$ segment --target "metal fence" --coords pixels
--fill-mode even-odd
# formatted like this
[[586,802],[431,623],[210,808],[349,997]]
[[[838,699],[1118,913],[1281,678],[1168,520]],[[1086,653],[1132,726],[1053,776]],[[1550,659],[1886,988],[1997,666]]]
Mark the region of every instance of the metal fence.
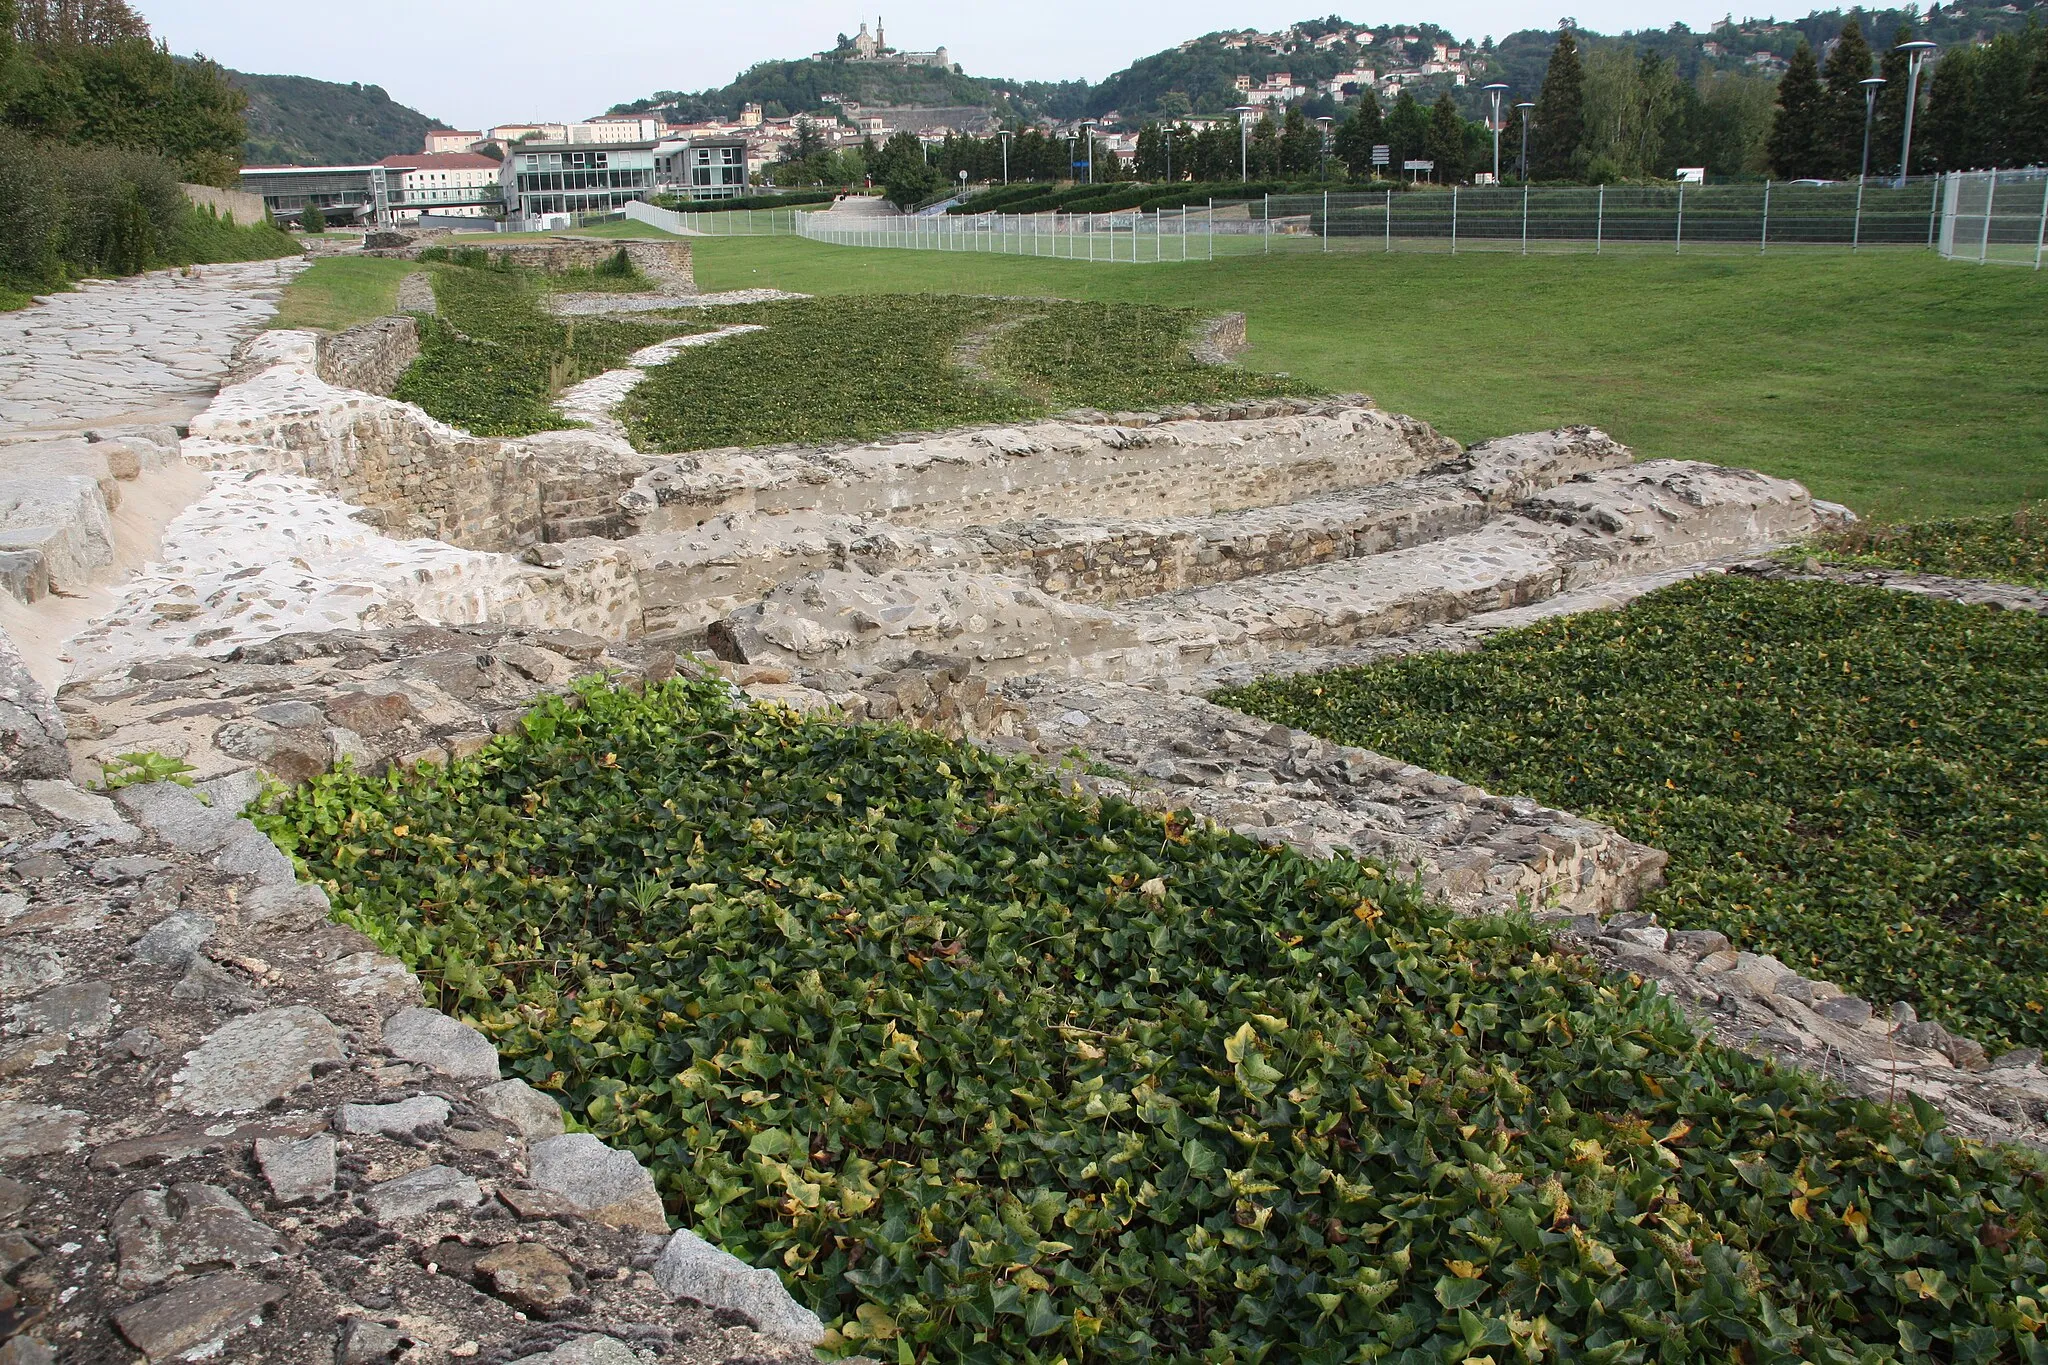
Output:
[[990,214],[848,220],[826,215],[800,215],[793,230],[814,240],[867,247],[996,253],[1108,262],[1151,263],[1282,252],[1590,252],[1637,251],[1766,253],[1791,249],[1940,249],[1945,255],[2035,263],[2048,222],[2048,171],[2023,171],[1846,183],[1643,187],[1458,187],[1437,191],[1337,191],[1181,208],[1093,213]]
[[2048,237],[2048,170],[2035,168],[2026,170],[1958,173],[1945,178],[1943,219],[1938,246],[1941,256],[1987,264],[2021,264],[2040,270]]

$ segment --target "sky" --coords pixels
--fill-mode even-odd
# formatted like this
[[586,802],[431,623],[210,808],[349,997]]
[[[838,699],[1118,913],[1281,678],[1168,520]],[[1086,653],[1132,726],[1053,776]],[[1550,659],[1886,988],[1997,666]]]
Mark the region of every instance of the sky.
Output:
[[[817,0],[688,0],[681,5],[622,0],[495,0],[487,5],[436,0],[332,0],[280,4],[275,0],[130,0],[176,53],[202,53],[235,70],[381,85],[394,99],[458,127],[587,117],[655,91],[715,88],[758,61],[801,57],[825,47],[875,14]],[[1726,0],[1472,0],[1405,0],[1376,9],[1343,9],[1330,0],[1056,0],[1000,4],[900,0],[882,12],[892,47],[926,50],[943,44],[969,74],[1025,80],[1101,79],[1138,58],[1209,31],[1254,27],[1268,31],[1332,10],[1360,23],[1433,22],[1466,39],[1552,26],[1564,11],[1595,32],[1668,26],[1675,19],[1703,29],[1728,12]]]

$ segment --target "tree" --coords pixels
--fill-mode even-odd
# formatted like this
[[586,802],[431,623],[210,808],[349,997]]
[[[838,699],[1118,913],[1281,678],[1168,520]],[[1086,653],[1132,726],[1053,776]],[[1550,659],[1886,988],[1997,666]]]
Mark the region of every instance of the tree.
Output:
[[928,164],[923,145],[914,133],[905,130],[893,134],[869,165],[869,173],[883,185],[885,198],[899,208],[906,209],[930,197],[937,190],[940,174]]
[[1466,122],[1459,113],[1450,92],[1446,90],[1440,94],[1430,113],[1425,140],[1426,155],[1436,163],[1435,175],[1442,183],[1453,183],[1464,178],[1467,169],[1466,152]]
[[1981,166],[1974,53],[1965,47],[1945,52],[1935,65],[1924,115],[1916,125],[1914,171],[1947,171],[1971,169]]
[[1279,139],[1279,161],[1281,173],[1285,178],[1298,179],[1312,177],[1318,172],[1323,153],[1321,127],[1310,125],[1299,108],[1290,108],[1285,115]]
[[323,234],[326,229],[325,215],[320,205],[309,200],[301,214],[301,224],[304,232],[308,234]]
[[1275,179],[1280,175],[1280,143],[1278,131],[1269,115],[1263,115],[1252,130],[1247,149],[1243,149],[1248,161],[1247,173],[1250,179],[1263,181]]
[[1572,178],[1581,168],[1584,137],[1584,73],[1570,22],[1562,23],[1532,115],[1530,166],[1531,178],[1556,179]]
[[1138,179],[1153,182],[1164,181],[1167,177],[1165,139],[1157,122],[1148,122],[1140,129],[1134,153],[1134,173]]
[[1873,173],[1896,173],[1903,135],[1905,110],[1909,86],[1909,56],[1898,47],[1913,38],[1912,28],[1902,24],[1896,30],[1892,42],[1881,56],[1877,74],[1885,80],[1885,85],[1878,95],[1871,134],[1872,141],[1871,166]]
[[2048,161],[2048,41],[2040,44],[2029,73],[2020,122],[2029,164],[2041,164]]
[[1429,117],[1407,88],[1402,88],[1385,123],[1386,142],[1389,146],[1392,171],[1398,178],[1403,162],[1421,158],[1425,157]]
[[1335,136],[1335,152],[1354,178],[1369,178],[1373,173],[1371,154],[1373,146],[1385,144],[1385,119],[1374,92],[1367,90],[1361,92],[1358,103],[1351,116],[1340,125]]
[[1847,19],[1835,44],[1829,53],[1823,70],[1826,99],[1823,140],[1828,175],[1843,177],[1855,175],[1860,167],[1867,99],[1859,82],[1871,76],[1872,54],[1856,19]]
[[1779,84],[1777,110],[1767,148],[1772,173],[1779,179],[1796,179],[1824,175],[1828,165],[1826,133],[1827,103],[1811,45],[1801,42]]
[[793,152],[788,159],[801,161],[814,157],[826,150],[825,139],[809,116],[800,116],[795,123],[796,139]]

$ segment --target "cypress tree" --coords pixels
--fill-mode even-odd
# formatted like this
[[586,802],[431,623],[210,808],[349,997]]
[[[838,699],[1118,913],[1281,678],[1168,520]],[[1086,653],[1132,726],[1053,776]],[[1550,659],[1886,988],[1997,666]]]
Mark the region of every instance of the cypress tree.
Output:
[[1322,155],[1321,128],[1310,126],[1300,109],[1296,107],[1287,110],[1280,135],[1279,160],[1283,176],[1291,179],[1312,177],[1320,167]]
[[1948,171],[1974,169],[1983,166],[1981,125],[1976,116],[1977,94],[1977,53],[1965,46],[1943,52],[1934,66],[1932,82],[1922,79],[1929,90],[1925,112],[1916,122],[1915,146],[1916,170]]
[[1386,139],[1390,147],[1391,173],[1398,178],[1403,161],[1424,157],[1429,117],[1406,87],[1399,92],[1385,125]]
[[1371,151],[1374,146],[1385,144],[1385,120],[1374,92],[1369,89],[1361,92],[1358,104],[1351,116],[1340,125],[1335,136],[1335,154],[1346,166],[1354,178],[1365,179],[1372,175]]
[[2029,75],[2020,122],[2020,133],[2026,159],[2030,165],[2048,163],[2048,41],[2037,42],[2037,49]]
[[1443,183],[1454,183],[1464,177],[1466,169],[1466,125],[1449,92],[1444,90],[1432,108],[1426,138],[1427,155],[1436,163],[1436,178]]
[[1859,82],[1871,75],[1872,53],[1855,18],[1846,21],[1837,41],[1829,53],[1824,69],[1827,111],[1824,134],[1828,168],[1824,173],[1837,176],[1854,176],[1860,163],[1867,100]]
[[301,217],[302,230],[308,234],[323,234],[326,228],[325,214],[317,203],[309,201],[304,208]]
[[1531,119],[1531,179],[1562,179],[1572,177],[1579,168],[1584,132],[1584,73],[1571,27],[1561,27]]
[[1780,81],[1778,93],[1778,109],[1767,143],[1767,153],[1773,173],[1778,179],[1797,179],[1823,174],[1826,167],[1825,136],[1826,95],[1811,46],[1802,43]]

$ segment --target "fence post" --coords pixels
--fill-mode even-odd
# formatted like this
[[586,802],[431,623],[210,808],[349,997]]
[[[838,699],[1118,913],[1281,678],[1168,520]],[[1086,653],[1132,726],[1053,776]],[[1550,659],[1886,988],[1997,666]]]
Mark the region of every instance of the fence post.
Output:
[[2041,270],[2044,245],[2048,245],[2048,181],[2044,181],[2043,199],[2037,231],[2037,242],[2035,266],[2036,271]]
[[1865,177],[1859,175],[1852,231],[1852,253],[1860,250],[1860,233],[1861,213],[1864,195],[1865,183]]
[[1768,223],[1771,183],[1768,179],[1765,184],[1762,208],[1762,221],[1760,241],[1760,254],[1767,252],[1768,238]]
[[1323,231],[1323,250],[1326,254],[1329,249],[1329,193],[1327,189],[1323,193],[1323,217],[1322,221]]
[[1680,182],[1678,189],[1677,214],[1675,240],[1675,254],[1682,254],[1683,215],[1684,197],[1684,183]]
[[1521,238],[1521,255],[1526,256],[1528,241],[1528,221],[1530,190],[1529,185],[1525,179],[1522,209]]
[[1458,222],[1459,192],[1458,188],[1454,183],[1451,207],[1450,238],[1450,254],[1454,256],[1456,252],[1457,230]]
[[1385,244],[1385,250],[1387,254],[1391,252],[1392,193],[1390,188],[1386,193]]
[[1269,191],[1265,196],[1264,207],[1264,243],[1263,254],[1270,255],[1271,238],[1272,236],[1271,195]]
[[[1936,223],[1940,208],[1944,181],[1942,176],[1936,175],[1931,177],[1933,188],[1930,204],[1929,224],[1927,244],[1929,250],[1934,249],[1936,238]],[[1902,169],[1901,182],[1902,189],[1906,178]]]
[[1603,245],[1604,231],[1604,184],[1598,188],[1598,197],[1596,201],[1596,254],[1601,254]]
[[1984,225],[1980,243],[1980,265],[1988,261],[1988,246],[1991,233],[1996,184],[1998,171],[1993,170],[1986,173],[1987,177],[1986,203],[1984,210]]

